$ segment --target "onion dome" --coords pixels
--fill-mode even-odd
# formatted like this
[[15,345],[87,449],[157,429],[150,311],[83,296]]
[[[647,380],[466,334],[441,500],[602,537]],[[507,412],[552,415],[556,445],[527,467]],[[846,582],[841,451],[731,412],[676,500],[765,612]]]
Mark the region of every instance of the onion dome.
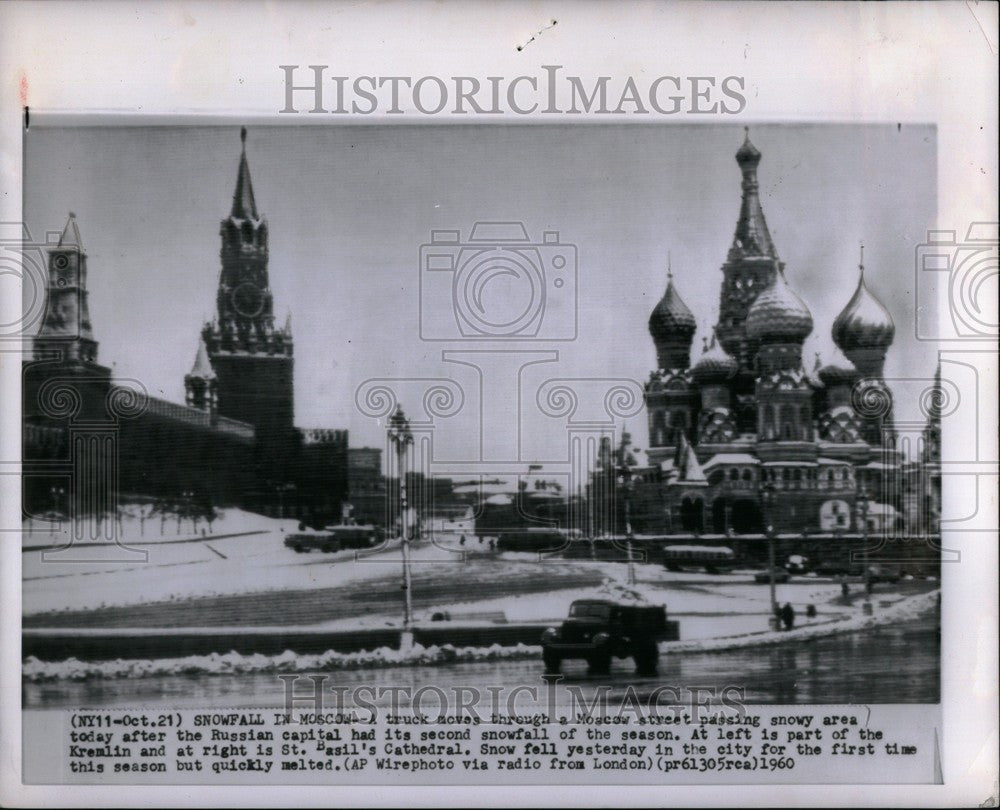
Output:
[[783,272],[776,273],[771,284],[758,295],[748,312],[746,320],[747,333],[751,338],[762,341],[790,341],[801,342],[812,332],[813,322],[810,311],[805,304],[789,286]]
[[672,273],[668,272],[668,284],[663,296],[653,310],[649,318],[648,328],[654,341],[672,341],[679,340],[689,343],[695,332],[697,327],[695,318],[676,290],[673,281]]
[[848,352],[854,349],[886,349],[893,342],[895,327],[890,314],[882,304],[871,292],[865,283],[863,263],[859,268],[861,272],[857,288],[847,305],[834,321],[832,329],[832,338],[839,348]]
[[839,348],[835,347],[827,356],[827,362],[818,370],[818,376],[824,385],[831,387],[838,385],[851,385],[857,378],[859,373],[854,365],[842,352]]
[[744,142],[735,155],[737,162],[741,167],[748,164],[756,166],[759,162],[761,158],[761,153],[752,143],[749,138],[749,127],[744,127],[745,137]]
[[713,335],[711,342],[706,344],[703,354],[691,371],[692,377],[697,384],[703,385],[725,381],[735,375],[738,369],[738,362],[728,354],[724,350]]

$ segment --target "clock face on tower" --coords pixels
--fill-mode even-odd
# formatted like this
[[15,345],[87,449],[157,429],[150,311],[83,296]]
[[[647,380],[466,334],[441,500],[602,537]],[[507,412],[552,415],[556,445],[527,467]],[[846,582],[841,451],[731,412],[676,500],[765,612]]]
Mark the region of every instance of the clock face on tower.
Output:
[[253,318],[261,313],[264,303],[264,298],[261,290],[258,285],[248,281],[242,283],[235,287],[231,295],[231,300],[235,311],[240,315],[247,318]]

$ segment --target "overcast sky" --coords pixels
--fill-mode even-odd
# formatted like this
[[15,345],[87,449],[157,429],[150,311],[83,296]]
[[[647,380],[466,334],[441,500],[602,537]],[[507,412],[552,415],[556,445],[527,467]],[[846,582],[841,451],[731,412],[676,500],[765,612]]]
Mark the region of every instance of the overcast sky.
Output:
[[[693,361],[718,313],[719,287],[740,204],[740,173],[733,157],[743,139],[743,126],[352,126],[250,127],[247,149],[257,203],[270,225],[270,279],[278,324],[293,313],[297,423],[304,427],[348,427],[352,445],[383,445],[381,427],[355,407],[356,388],[369,377],[450,377],[466,391],[465,408],[435,429],[436,457],[510,459],[518,402],[525,427],[521,455],[552,459],[567,444],[558,420],[535,416],[535,389],[547,378],[646,378],[656,359],[646,319],[665,288],[668,250],[679,291],[699,322]],[[90,309],[102,363],[114,366],[116,375],[140,379],[153,395],[183,402],[183,377],[194,360],[201,323],[213,315],[219,268],[219,221],[229,213],[240,153],[239,122],[230,127],[31,128],[26,137],[25,217],[35,239],[63,227],[69,210],[76,213],[89,261]],[[936,349],[914,339],[914,249],[935,221],[935,134],[932,126],[762,125],[751,127],[751,138],[763,155],[759,173],[764,211],[790,284],[811,308],[816,327],[806,346],[806,361],[831,348],[830,326],[856,285],[859,241],[864,241],[868,284],[891,312],[898,330],[886,364],[886,377],[932,377]],[[481,404],[471,368],[441,361],[441,350],[467,346],[419,341],[419,250],[433,229],[460,229],[464,238],[476,220],[522,220],[534,239],[553,229],[579,249],[579,289],[549,290],[552,318],[577,307],[580,336],[565,344],[508,344],[506,348],[558,349],[558,361],[534,366],[524,374],[519,396],[509,359],[481,356],[488,393]],[[916,402],[901,396],[896,405],[898,418],[921,419]],[[646,446],[645,413],[628,420],[637,443]],[[404,407],[417,417],[421,410],[418,395],[403,386]],[[488,423],[481,457],[476,447],[480,419]]]

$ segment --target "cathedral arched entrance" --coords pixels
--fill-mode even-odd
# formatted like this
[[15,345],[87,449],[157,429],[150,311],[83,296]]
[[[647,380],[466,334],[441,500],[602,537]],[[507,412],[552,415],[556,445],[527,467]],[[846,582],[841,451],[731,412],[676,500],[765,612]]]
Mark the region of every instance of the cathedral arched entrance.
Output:
[[727,532],[728,527],[728,515],[727,513],[728,507],[726,498],[717,498],[712,505],[712,529],[714,533],[722,534]]
[[704,502],[702,498],[696,498],[684,497],[681,502],[680,509],[681,526],[683,531],[700,533],[704,531]]
[[733,502],[730,515],[730,523],[733,531],[739,534],[755,534],[763,532],[763,517],[759,506],[756,501],[743,498]]

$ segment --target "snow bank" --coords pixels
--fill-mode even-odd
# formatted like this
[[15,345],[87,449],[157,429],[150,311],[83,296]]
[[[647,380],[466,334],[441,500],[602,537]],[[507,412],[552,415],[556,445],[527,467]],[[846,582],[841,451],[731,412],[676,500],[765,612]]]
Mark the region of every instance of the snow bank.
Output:
[[902,599],[870,616],[862,613],[838,620],[803,626],[786,631],[767,631],[743,635],[661,643],[660,650],[668,653],[689,652],[711,652],[731,650],[743,647],[775,645],[791,641],[805,640],[867,629],[916,618],[934,608],[938,603],[939,591],[933,591]]
[[287,650],[279,655],[242,655],[234,652],[172,659],[156,659],[118,660],[103,662],[82,662],[74,658],[59,662],[42,662],[32,656],[25,660],[22,672],[24,680],[34,683],[64,679],[80,681],[106,679],[205,674],[216,675],[312,672],[480,662],[538,657],[541,647],[519,644],[514,646],[462,647],[447,645],[424,647],[416,643],[406,651],[383,647],[376,650],[342,653],[331,650],[317,655],[300,655]]
[[[329,651],[316,655],[302,655],[287,651],[277,656],[243,655],[234,652],[172,659],[117,660],[105,662],[82,662],[74,658],[59,662],[43,662],[33,657],[26,658],[22,671],[23,680],[34,683],[66,679],[80,681],[106,679],[208,674],[215,675],[311,672],[479,662],[537,658],[541,653],[540,646],[520,644],[514,646],[460,647],[449,645],[424,647],[418,644],[407,650],[386,648],[350,653]],[[746,647],[773,645],[858,631],[916,618],[933,609],[938,603],[939,591],[933,591],[903,599],[871,616],[862,615],[784,631],[771,631],[735,636],[661,643],[660,651],[669,654],[687,652],[708,653]]]

